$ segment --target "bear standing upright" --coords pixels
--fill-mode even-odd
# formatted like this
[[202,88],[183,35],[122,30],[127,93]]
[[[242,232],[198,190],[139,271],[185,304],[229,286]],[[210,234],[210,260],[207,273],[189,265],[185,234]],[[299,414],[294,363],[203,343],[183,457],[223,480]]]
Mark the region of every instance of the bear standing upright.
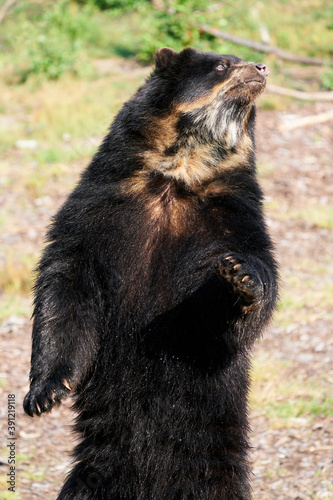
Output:
[[48,242],[38,268],[35,296],[30,392],[25,396],[24,409],[31,416],[49,411],[71,392],[74,396],[74,407],[77,413],[75,429],[80,439],[74,453],[76,463],[57,498],[64,500],[247,500],[251,498],[249,477],[247,399],[249,384],[250,348],[272,315],[277,295],[277,269],[262,213],[262,194],[256,178],[254,145],[255,99],[264,90],[268,69],[264,65],[244,61],[236,57],[189,49],[178,53],[165,47],[155,53],[156,66],[150,78],[122,108],[79,184],[55,217],[48,235]]

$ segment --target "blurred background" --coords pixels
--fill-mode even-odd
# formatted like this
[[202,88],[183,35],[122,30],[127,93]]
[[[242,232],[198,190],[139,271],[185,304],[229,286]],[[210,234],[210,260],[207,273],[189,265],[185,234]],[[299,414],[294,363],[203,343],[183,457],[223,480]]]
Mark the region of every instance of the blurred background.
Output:
[[[166,45],[177,51],[190,46],[265,63],[270,69],[269,86],[258,102],[257,137],[258,172],[265,195],[267,222],[276,244],[282,279],[281,297],[274,321],[254,352],[251,406],[253,478],[254,500],[312,500],[333,498],[333,389],[333,258],[333,3],[326,0],[280,0],[207,2],[203,0],[136,0],[46,1],[7,0],[0,3],[0,335],[3,348],[0,385],[1,400],[5,401],[9,393],[16,394],[18,451],[16,493],[8,492],[7,477],[8,468],[5,438],[0,445],[0,499],[54,499],[70,463],[69,451],[74,445],[69,426],[72,418],[69,400],[49,415],[33,419],[23,416],[22,399],[27,389],[31,346],[31,292],[33,272],[43,245],[43,236],[52,216],[64,201],[97,148],[116,112],[150,74],[154,50]],[[6,436],[5,412],[1,409],[1,435]]]

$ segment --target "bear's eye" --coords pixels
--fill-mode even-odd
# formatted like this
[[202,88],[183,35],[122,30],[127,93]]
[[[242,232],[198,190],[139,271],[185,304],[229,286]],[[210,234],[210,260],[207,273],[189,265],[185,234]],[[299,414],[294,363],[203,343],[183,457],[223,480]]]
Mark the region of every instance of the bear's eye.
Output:
[[228,68],[228,64],[226,63],[220,63],[216,66],[216,70],[219,71],[223,71]]

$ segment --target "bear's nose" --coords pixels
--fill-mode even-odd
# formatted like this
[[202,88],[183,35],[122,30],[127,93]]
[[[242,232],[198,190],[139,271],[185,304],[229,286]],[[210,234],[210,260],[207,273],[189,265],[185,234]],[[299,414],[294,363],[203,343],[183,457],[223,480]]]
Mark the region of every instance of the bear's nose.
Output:
[[269,70],[267,66],[262,63],[257,63],[259,64],[255,64],[255,68],[256,68],[258,72],[264,76],[267,76],[269,74]]

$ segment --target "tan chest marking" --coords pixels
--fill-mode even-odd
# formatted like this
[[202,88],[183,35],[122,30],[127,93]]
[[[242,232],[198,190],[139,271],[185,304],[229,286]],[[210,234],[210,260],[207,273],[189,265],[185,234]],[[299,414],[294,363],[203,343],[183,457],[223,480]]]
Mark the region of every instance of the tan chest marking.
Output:
[[[193,197],[178,197],[172,188],[172,183],[167,180],[185,183],[192,192],[202,198],[206,196],[216,196],[227,189],[218,178],[221,173],[230,170],[247,167],[253,147],[250,137],[245,133],[241,136],[234,153],[230,151],[228,156],[222,160],[213,144],[197,144],[194,137],[188,145],[179,147],[174,155],[165,153],[170,148],[177,145],[178,137],[177,125],[178,113],[173,113],[165,118],[153,120],[147,134],[150,144],[150,148],[138,154],[143,161],[142,169],[135,172],[132,176],[121,182],[120,187],[123,194],[139,201],[147,211],[148,221],[147,230],[158,231],[167,230],[170,235],[176,236],[182,234],[189,227],[191,217],[195,214]],[[161,173],[165,179],[165,186],[152,193],[150,187],[151,173]]]
[[252,141],[248,135],[244,133],[238,145],[235,152],[230,152],[228,156],[222,160],[218,155],[213,145],[201,145],[196,148],[190,149],[180,149],[175,156],[169,157],[157,152],[143,156],[148,166],[153,159],[151,166],[168,178],[183,182],[191,189],[195,189],[208,182],[213,180],[221,173],[227,170],[248,166],[250,155],[253,150]]
[[188,225],[188,221],[189,213],[193,213],[193,201],[177,197],[172,192],[171,184],[166,182],[165,187],[157,193],[152,192],[149,188],[150,172],[142,170],[126,180],[122,183],[121,188],[124,194],[131,197],[142,205],[147,214],[148,218],[147,231],[151,231],[156,237],[160,231],[167,231],[170,236],[177,236],[183,233]]
[[209,145],[203,145],[190,149],[180,149],[175,156],[166,156],[162,148],[146,151],[140,154],[144,161],[144,168],[123,182],[122,187],[123,192],[132,196],[137,196],[145,193],[148,194],[147,186],[149,181],[149,174],[152,172],[158,172],[163,174],[167,178],[185,183],[192,191],[201,191],[202,186],[215,180],[219,174],[229,170],[236,169],[248,166],[253,147],[251,139],[247,134],[243,134],[235,152],[230,152],[228,156],[222,160],[217,156],[213,146]]

